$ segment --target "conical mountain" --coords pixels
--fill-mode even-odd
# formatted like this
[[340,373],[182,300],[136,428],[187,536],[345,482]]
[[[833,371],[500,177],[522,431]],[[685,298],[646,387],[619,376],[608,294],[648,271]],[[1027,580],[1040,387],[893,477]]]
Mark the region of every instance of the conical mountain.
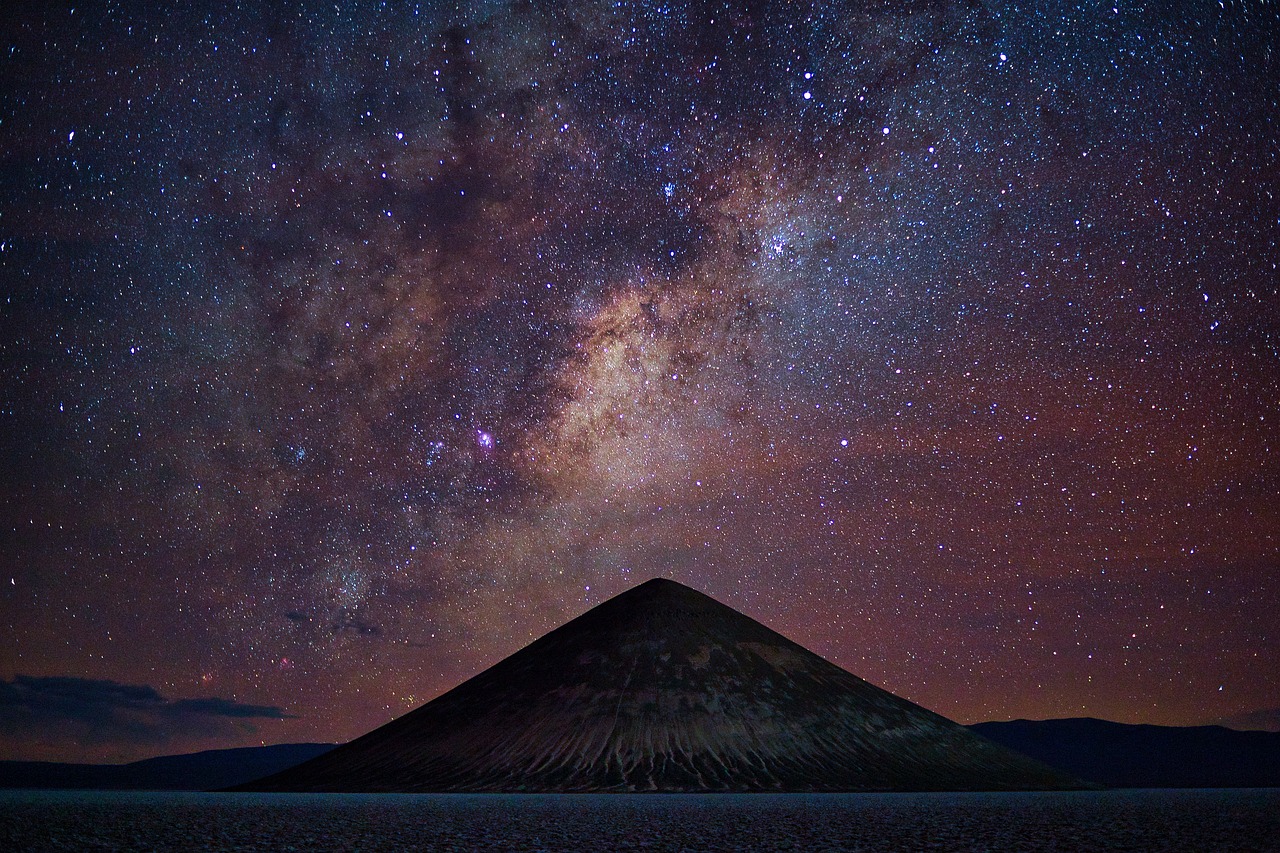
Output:
[[856,677],[753,620],[703,594],[671,581],[656,578],[614,597],[418,709],[331,752],[242,789],[268,791],[509,792],[993,790],[1074,788],[1085,784],[971,733],[957,724]]

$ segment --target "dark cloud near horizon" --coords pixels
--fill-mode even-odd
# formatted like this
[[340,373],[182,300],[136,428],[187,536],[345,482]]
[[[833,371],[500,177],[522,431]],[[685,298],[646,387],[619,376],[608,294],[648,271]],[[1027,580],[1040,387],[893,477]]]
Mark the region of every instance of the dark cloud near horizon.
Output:
[[9,736],[72,738],[83,744],[158,744],[202,736],[220,734],[252,724],[248,721],[263,719],[282,720],[294,718],[279,707],[248,704],[220,697],[169,699],[150,686],[67,676],[39,677],[18,674],[11,680],[0,680],[0,728]]

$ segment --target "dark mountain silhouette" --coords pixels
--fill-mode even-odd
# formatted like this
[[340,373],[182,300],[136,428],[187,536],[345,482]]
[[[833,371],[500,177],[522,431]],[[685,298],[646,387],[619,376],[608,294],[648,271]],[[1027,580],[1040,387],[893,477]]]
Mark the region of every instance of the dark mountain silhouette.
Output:
[[287,744],[281,745],[205,751],[198,753],[160,757],[119,765],[104,765],[27,761],[0,761],[0,788],[138,790],[208,790],[241,784],[298,764],[334,748],[334,744]]
[[969,727],[981,735],[1067,772],[1113,787],[1280,787],[1280,732],[1238,731],[1216,726],[1176,727],[1125,724],[1089,718],[1075,718],[1039,721],[985,722]]
[[239,790],[294,791],[508,792],[982,790],[1073,788],[1086,784],[976,735],[961,726],[859,679],[753,620],[686,586],[657,578],[616,596],[436,699],[377,730],[295,768],[244,786]]

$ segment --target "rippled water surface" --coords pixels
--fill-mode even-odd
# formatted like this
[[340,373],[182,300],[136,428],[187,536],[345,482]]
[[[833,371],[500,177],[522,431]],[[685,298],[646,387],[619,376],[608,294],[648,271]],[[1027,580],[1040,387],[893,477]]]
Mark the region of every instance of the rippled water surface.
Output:
[[995,794],[723,795],[329,795],[0,791],[0,849],[9,850],[596,850],[862,850],[866,851],[923,850],[1060,850],[1280,851],[1280,789],[1258,790],[1138,791]]

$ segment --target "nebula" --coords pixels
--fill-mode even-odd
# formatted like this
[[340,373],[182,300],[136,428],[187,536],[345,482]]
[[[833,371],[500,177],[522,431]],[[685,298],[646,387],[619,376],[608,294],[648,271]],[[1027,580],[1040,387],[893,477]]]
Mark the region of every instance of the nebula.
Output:
[[[699,587],[874,683],[960,721],[1062,715],[1181,725],[1250,714],[1280,704],[1275,672],[1277,431],[1277,11],[1255,2],[1160,9],[969,2],[488,2],[354,11],[307,3],[285,16],[202,4],[162,14],[148,3],[24,9],[7,22],[0,102],[0,273],[3,277],[4,626],[0,677],[76,678],[142,686],[179,701],[215,697],[288,712],[254,724],[246,742],[345,740],[421,704],[593,604],[656,575]],[[23,738],[4,740],[13,757],[127,760],[145,755],[134,745]]]

